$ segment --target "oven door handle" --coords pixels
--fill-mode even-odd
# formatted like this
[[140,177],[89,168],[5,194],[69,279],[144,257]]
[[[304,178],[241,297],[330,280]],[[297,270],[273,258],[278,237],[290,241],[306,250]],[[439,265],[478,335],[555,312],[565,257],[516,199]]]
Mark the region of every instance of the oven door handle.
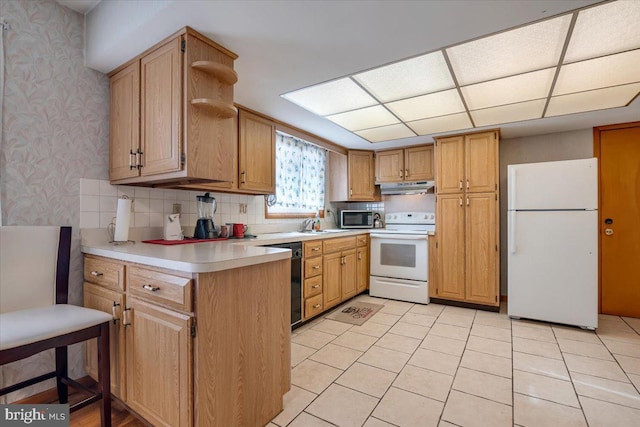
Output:
[[372,238],[386,239],[401,240],[425,240],[429,239],[427,235],[405,235],[385,234],[381,234],[371,233],[370,236]]

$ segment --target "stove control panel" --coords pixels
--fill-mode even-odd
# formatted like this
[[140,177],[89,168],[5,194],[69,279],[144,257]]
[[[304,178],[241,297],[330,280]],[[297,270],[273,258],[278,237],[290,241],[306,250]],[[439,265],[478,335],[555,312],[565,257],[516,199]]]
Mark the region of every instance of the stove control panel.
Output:
[[431,212],[403,212],[399,213],[390,213],[385,215],[385,224],[435,224],[435,213]]

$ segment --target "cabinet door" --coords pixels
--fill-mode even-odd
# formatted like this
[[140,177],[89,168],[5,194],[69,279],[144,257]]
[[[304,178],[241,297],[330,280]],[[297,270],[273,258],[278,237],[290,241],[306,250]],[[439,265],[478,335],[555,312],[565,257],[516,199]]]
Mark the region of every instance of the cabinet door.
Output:
[[239,115],[239,188],[267,193],[275,193],[275,161],[276,157],[275,136],[275,123],[246,111],[240,110]]
[[404,150],[405,156],[404,162],[405,174],[405,180],[411,181],[422,180],[433,180],[434,178],[433,158],[434,154],[434,148],[432,144],[427,146],[424,146],[408,148]]
[[380,152],[376,152],[375,165],[375,182],[379,183],[398,182],[403,181],[404,175],[404,150],[400,149]]
[[109,163],[110,181],[139,176],[139,170],[135,165],[135,156],[140,144],[139,122],[140,114],[140,63],[136,61],[110,78],[110,142]]
[[436,207],[437,211],[438,259],[439,272],[437,282],[437,296],[441,298],[464,299],[465,295],[465,235],[464,231],[465,223],[464,219],[465,211],[462,194],[452,194],[450,195],[438,195]]
[[369,288],[369,246],[358,248],[356,253],[357,259],[357,293],[360,293]]
[[465,186],[468,192],[483,192],[496,191],[498,188],[498,166],[497,162],[498,156],[497,132],[489,132],[487,133],[469,135],[465,137],[465,152],[466,156],[465,163]]
[[335,253],[323,256],[323,307],[325,310],[339,303],[341,299],[342,256],[342,252]]
[[358,271],[357,266],[357,262],[356,249],[353,249],[342,252],[341,290],[341,300],[346,300],[356,295],[357,291],[357,275]]
[[453,193],[459,193],[463,191],[464,170],[465,166],[464,153],[464,136],[453,137],[438,139],[436,145],[436,185],[438,194]]
[[192,338],[190,333],[191,317],[148,304],[131,297],[128,302],[128,312],[125,316],[126,340],[127,398],[126,403],[153,425],[162,426],[192,426]]
[[[103,288],[100,286],[85,282],[83,286],[84,302],[84,307],[95,309],[110,314],[114,314],[114,321],[110,325],[110,359],[111,381],[111,393],[122,400],[125,400],[125,375],[124,362],[125,358],[124,337],[121,316],[124,305],[124,294]],[[85,361],[85,371],[97,382],[98,374],[97,347],[97,339],[92,339],[86,344]]]
[[499,284],[498,280],[497,261],[498,254],[497,237],[498,223],[497,208],[498,204],[495,191],[488,193],[482,193],[466,194],[466,216],[465,220],[466,238],[466,300],[470,302],[485,304],[497,305],[498,288]]
[[141,138],[142,163],[141,176],[152,175],[167,172],[178,171],[182,168],[180,159],[182,152],[181,140],[182,86],[182,63],[181,38],[176,38],[148,54],[141,59]]
[[358,151],[350,150],[348,153],[348,167],[349,195],[349,200],[375,200],[374,165],[374,156],[372,151]]

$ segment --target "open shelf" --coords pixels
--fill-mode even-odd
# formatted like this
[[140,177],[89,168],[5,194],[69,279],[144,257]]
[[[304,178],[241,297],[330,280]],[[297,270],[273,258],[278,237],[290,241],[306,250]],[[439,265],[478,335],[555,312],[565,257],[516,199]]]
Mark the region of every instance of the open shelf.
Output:
[[228,104],[208,98],[196,98],[191,101],[192,106],[203,108],[208,110],[212,112],[218,116],[222,118],[231,118],[237,116],[238,112],[236,108],[232,105]]
[[230,85],[234,85],[238,81],[238,76],[236,72],[230,67],[226,65],[210,61],[201,60],[203,61],[196,61],[191,64],[192,68],[200,70],[212,75],[217,78],[223,83]]

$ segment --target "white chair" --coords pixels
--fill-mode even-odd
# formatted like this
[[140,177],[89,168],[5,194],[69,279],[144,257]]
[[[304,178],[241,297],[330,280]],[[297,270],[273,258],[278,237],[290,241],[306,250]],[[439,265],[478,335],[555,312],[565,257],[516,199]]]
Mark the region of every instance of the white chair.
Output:
[[[101,426],[111,427],[111,412],[109,342],[109,326],[112,316],[100,311],[67,304],[71,234],[71,227],[29,226],[2,226],[0,230],[0,366],[29,357],[46,350],[55,348],[56,370],[0,389],[1,396],[51,378],[56,378],[59,403],[68,403],[68,386],[90,393],[92,396],[70,407],[71,412],[101,399]],[[98,392],[95,393],[68,377],[67,346],[93,338],[98,338]]]

